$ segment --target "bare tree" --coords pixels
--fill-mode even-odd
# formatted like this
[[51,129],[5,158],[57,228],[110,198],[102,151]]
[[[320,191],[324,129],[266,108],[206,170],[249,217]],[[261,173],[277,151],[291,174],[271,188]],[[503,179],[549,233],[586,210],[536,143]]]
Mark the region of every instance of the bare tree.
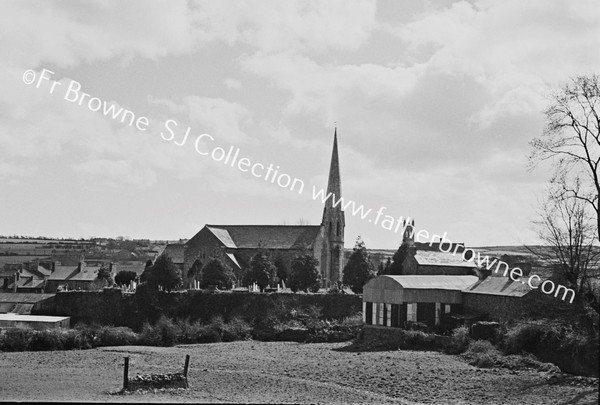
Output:
[[530,162],[532,169],[541,161],[551,159],[555,161],[555,173],[551,181],[558,186],[560,191],[565,197],[581,201],[591,206],[596,213],[596,234],[600,241],[600,209],[599,205],[600,185],[600,77],[595,74],[588,76],[581,76],[574,78],[560,90],[551,95],[551,104],[545,112],[548,122],[542,136],[534,139],[531,143],[533,150],[530,156]]
[[[575,291],[577,295],[582,297],[598,312],[598,303],[597,288],[600,275],[600,249],[594,245],[595,237],[595,229],[591,218],[589,206],[583,200],[566,196],[560,187],[554,186],[540,210],[540,219],[534,222],[537,226],[539,239],[544,243],[544,248],[531,251],[558,270],[563,282]],[[575,189],[576,194],[579,189]]]

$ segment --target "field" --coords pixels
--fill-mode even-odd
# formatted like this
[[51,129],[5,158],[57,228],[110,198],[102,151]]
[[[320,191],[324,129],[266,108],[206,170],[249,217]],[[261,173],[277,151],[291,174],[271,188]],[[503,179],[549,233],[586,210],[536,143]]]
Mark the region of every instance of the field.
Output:
[[[458,357],[434,352],[386,351],[357,352],[346,350],[349,343],[306,344],[280,342],[241,341],[243,342],[188,345],[165,348],[140,346],[108,347],[79,351],[0,353],[0,401],[88,401],[115,402],[230,402],[311,403],[494,404],[597,404],[598,387],[549,384],[546,373],[473,368]],[[114,394],[122,388],[123,356],[130,356],[130,375],[174,372],[182,370],[185,354],[191,354],[189,377],[190,389],[128,394],[124,395]]]

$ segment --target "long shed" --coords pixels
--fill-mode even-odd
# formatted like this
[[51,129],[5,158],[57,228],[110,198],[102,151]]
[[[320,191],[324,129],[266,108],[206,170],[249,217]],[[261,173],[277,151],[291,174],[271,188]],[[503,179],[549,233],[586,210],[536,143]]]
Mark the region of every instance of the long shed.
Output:
[[70,317],[56,316],[26,315],[11,313],[0,314],[0,328],[30,328],[38,330],[65,328],[69,328],[70,324]]
[[462,291],[478,281],[478,277],[469,275],[446,276],[442,275],[419,275],[397,276],[383,275],[369,281],[363,288],[363,320],[366,325],[375,325],[393,327],[406,327],[409,323],[422,322],[430,326],[439,325],[442,315],[462,307],[463,297]]

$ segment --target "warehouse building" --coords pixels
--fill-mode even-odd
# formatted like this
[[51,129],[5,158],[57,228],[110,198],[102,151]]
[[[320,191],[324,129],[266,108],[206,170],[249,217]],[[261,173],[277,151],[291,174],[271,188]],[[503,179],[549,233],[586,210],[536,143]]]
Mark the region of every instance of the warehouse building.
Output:
[[462,310],[463,298],[463,290],[479,281],[478,276],[466,275],[419,275],[397,276],[383,275],[369,281],[363,288],[363,322],[367,325],[375,325],[391,327],[406,327],[412,323],[420,322],[432,326],[440,325],[443,315],[452,312]]

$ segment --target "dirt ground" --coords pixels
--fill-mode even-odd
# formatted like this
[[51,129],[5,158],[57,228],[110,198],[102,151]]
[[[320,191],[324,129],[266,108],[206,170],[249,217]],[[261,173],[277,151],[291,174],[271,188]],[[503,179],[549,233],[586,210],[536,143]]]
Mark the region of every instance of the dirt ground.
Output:
[[[0,353],[0,401],[56,401],[139,402],[338,403],[459,404],[598,404],[598,387],[549,384],[545,373],[524,371],[478,369],[467,364],[458,357],[433,352],[388,351],[372,352],[355,352],[344,350],[350,343],[304,344],[288,342],[268,342],[247,341],[241,342],[191,345],[163,348],[137,346],[125,347],[111,347],[80,351]],[[186,353],[191,355],[189,375],[190,389],[114,395],[122,386],[124,356],[130,356],[130,375],[181,371]]]

